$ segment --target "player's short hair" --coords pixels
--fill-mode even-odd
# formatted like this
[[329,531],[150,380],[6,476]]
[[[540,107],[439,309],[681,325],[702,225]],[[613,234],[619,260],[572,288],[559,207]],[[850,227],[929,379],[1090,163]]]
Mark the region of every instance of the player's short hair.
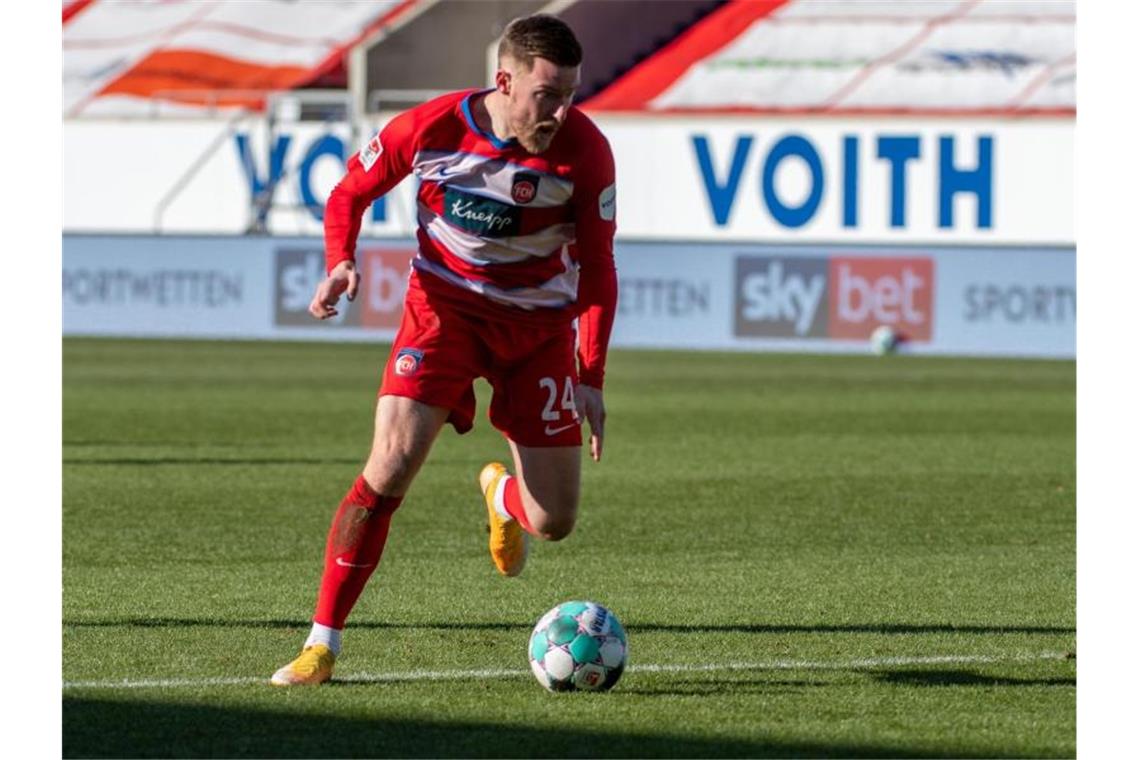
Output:
[[582,49],[571,28],[559,18],[548,14],[535,14],[512,20],[504,30],[498,49],[498,58],[510,57],[522,63],[529,72],[534,67],[534,58],[542,58],[564,67],[581,65]]

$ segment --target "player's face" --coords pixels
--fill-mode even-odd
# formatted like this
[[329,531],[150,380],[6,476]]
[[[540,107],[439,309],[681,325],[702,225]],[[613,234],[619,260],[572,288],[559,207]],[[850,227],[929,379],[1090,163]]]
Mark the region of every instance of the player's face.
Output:
[[520,144],[530,153],[537,154],[546,150],[566,118],[576,90],[580,84],[580,66],[559,66],[545,59],[536,58],[532,69],[528,72],[523,64],[511,61],[509,68],[509,89],[507,93],[509,126]]

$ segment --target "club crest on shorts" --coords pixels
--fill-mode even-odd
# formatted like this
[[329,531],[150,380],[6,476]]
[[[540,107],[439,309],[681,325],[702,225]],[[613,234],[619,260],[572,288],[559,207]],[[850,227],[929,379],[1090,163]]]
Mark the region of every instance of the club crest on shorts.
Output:
[[515,203],[522,205],[528,204],[536,198],[538,186],[540,179],[539,175],[531,172],[518,172],[514,176],[511,192],[511,196]]
[[403,348],[398,351],[394,364],[394,373],[399,376],[409,376],[414,374],[418,371],[424,355],[422,351],[414,348]]

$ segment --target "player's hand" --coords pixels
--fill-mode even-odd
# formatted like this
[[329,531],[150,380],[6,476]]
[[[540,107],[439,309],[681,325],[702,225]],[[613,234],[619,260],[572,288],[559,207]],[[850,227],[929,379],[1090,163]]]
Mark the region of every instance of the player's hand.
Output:
[[336,316],[338,312],[336,306],[341,296],[346,294],[349,301],[354,300],[359,286],[360,276],[353,261],[341,261],[332,271],[327,278],[320,283],[309,307],[310,314],[316,318],[323,320]]
[[591,458],[595,461],[601,461],[606,413],[603,400],[602,390],[588,385],[578,384],[575,390],[575,403],[580,417],[584,417],[590,428],[590,450]]

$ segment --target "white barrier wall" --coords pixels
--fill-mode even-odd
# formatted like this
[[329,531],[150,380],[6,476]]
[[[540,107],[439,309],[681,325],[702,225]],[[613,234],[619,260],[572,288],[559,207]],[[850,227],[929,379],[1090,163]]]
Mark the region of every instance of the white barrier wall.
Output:
[[[783,243],[802,242],[969,245],[1073,245],[1073,119],[996,120],[891,118],[849,120],[736,117],[699,118],[599,116],[596,120],[612,144],[617,165],[618,236],[624,240],[690,240]],[[270,136],[262,118],[231,123],[208,121],[68,121],[64,131],[64,229],[68,232],[106,232],[242,234],[251,224],[251,199],[273,188],[275,207],[265,220],[266,230],[277,235],[320,235],[324,200],[344,170],[344,162],[376,127],[365,124],[354,135],[348,124],[287,124]],[[411,236],[414,222],[414,180],[408,180],[365,213],[364,234],[378,236]]]
[[[622,242],[616,247],[620,294],[614,346],[744,350],[866,352],[868,335],[879,324],[891,324],[908,339],[904,349],[913,353],[1073,358],[1075,354],[1075,252],[1073,248],[814,245],[635,243]],[[325,269],[321,241],[315,238],[97,236],[66,235],[63,248],[63,323],[65,335],[173,337],[391,340],[398,324],[413,245],[412,240],[363,240],[358,255],[364,279],[360,296],[334,323],[318,323],[307,316],[307,305]]]
[[[1071,357],[1075,355],[1075,263],[1073,207],[1073,119],[868,118],[597,117],[613,148],[617,165],[618,264],[621,293],[615,345],[744,350],[865,351],[871,329],[891,323],[908,338],[905,349],[917,353]],[[64,132],[64,330],[68,334],[373,340],[394,337],[413,242],[415,179],[409,179],[365,212],[359,259],[366,277],[365,292],[335,324],[316,324],[305,310],[323,270],[322,207],[345,162],[377,125],[296,123],[270,132],[263,118],[234,121],[67,121]],[[274,202],[261,219],[251,202],[271,192]],[[237,237],[255,226],[271,236]]]

